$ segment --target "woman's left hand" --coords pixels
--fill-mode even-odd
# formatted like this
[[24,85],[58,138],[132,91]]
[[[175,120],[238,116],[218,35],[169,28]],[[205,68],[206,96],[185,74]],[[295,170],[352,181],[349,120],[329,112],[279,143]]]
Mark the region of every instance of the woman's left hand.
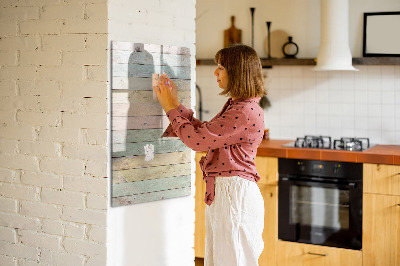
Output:
[[170,109],[175,109],[172,98],[171,93],[171,88],[168,82],[165,82],[165,79],[160,79],[160,80],[157,85],[153,87],[153,90],[156,92],[158,100],[162,108],[163,108],[166,114]]

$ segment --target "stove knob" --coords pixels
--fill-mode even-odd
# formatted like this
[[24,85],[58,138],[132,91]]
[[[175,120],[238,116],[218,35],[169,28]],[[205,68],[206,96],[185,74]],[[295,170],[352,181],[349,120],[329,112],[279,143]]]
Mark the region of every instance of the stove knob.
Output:
[[339,164],[337,165],[335,165],[334,169],[333,173],[334,171],[334,174],[338,174],[340,170],[341,165]]
[[300,161],[298,162],[299,170],[303,172],[305,170],[305,166],[304,166],[303,162]]

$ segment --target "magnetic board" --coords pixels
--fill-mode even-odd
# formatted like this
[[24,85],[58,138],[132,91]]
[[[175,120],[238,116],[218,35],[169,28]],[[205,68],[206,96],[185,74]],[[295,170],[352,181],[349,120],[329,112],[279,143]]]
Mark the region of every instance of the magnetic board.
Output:
[[178,85],[178,97],[186,107],[190,107],[191,83],[191,56],[189,48],[163,45],[113,41],[111,45],[111,55],[112,59],[111,74],[111,148],[112,152],[111,161],[112,174],[111,179],[111,205],[114,207],[160,200],[190,195],[191,189],[191,151],[177,137],[171,138],[160,138],[170,122],[158,102],[153,100],[152,73],[165,73]]

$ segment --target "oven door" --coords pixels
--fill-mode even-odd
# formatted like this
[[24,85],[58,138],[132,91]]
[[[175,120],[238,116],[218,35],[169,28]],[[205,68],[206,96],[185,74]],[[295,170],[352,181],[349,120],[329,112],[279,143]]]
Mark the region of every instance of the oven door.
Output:
[[362,246],[362,181],[356,182],[345,182],[332,179],[328,181],[312,177],[284,177],[280,176],[279,185],[278,218],[278,238],[282,240],[336,247],[360,250]]

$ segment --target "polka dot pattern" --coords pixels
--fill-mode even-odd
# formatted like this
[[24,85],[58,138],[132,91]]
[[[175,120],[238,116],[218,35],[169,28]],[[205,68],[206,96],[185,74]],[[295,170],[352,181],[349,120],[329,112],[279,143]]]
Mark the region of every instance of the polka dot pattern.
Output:
[[196,151],[208,151],[207,155],[200,160],[200,166],[203,172],[203,178],[206,183],[206,190],[205,201],[207,205],[211,204],[214,198],[214,185],[215,177],[220,176],[239,176],[251,181],[256,182],[260,179],[255,166],[254,159],[256,155],[257,149],[263,138],[264,127],[264,120],[263,111],[258,104],[259,98],[252,98],[248,99],[229,99],[220,112],[213,119],[208,122],[202,122],[193,117],[193,111],[187,109],[182,105],[177,109],[172,109],[166,114],[171,123],[162,137],[179,137],[185,145]]

